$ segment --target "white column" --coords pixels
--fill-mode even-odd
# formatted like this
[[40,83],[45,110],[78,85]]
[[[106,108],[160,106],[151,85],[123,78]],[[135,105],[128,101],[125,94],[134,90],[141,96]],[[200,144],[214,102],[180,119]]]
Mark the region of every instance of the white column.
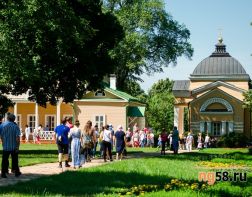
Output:
[[14,108],[14,114],[17,119],[17,103],[15,103]]
[[37,129],[39,125],[39,112],[38,111],[39,107],[37,103],[35,103],[35,129]]
[[228,131],[229,129],[229,133],[233,132],[233,122],[231,120],[228,125],[229,126]]
[[226,121],[222,121],[221,135],[227,134],[226,133]]
[[211,130],[211,122],[209,120],[207,123],[207,130],[209,135],[210,135],[212,131]]
[[204,122],[200,122],[200,132],[204,132]]
[[177,126],[178,128],[179,118],[179,107],[178,106],[174,106],[174,126]]
[[56,111],[56,115],[57,123],[56,121],[57,125],[60,125],[61,121],[61,115],[60,117],[61,113],[61,106],[62,100],[60,99],[57,103]]

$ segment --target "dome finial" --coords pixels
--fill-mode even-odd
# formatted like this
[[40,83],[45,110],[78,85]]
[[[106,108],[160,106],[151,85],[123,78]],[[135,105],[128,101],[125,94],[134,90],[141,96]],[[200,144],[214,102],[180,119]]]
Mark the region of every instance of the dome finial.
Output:
[[218,38],[219,44],[222,44],[223,40],[222,35],[222,28],[217,29],[219,30],[219,33]]

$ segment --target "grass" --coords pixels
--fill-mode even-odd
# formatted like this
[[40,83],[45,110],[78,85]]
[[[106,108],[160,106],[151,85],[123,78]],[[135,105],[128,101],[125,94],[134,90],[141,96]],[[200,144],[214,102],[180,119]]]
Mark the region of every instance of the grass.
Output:
[[[81,169],[78,171],[70,171],[57,175],[50,176],[6,187],[1,187],[0,191],[0,195],[7,196],[100,196],[119,196],[128,192],[128,196],[132,196],[133,192],[137,193],[139,189],[144,187],[144,196],[200,196],[229,196],[233,197],[248,196],[252,196],[252,179],[251,166],[252,156],[248,154],[246,149],[207,149],[194,153],[187,153],[176,155],[169,154],[165,156],[153,155],[156,149],[128,149],[130,156],[135,156],[140,154],[146,157],[139,158],[135,158],[107,164],[97,167],[86,169]],[[191,187],[194,184],[203,184],[198,182],[198,173],[201,171],[207,172],[212,171],[233,171],[238,172],[247,172],[247,182],[220,182],[216,183],[212,186],[208,186],[204,189]],[[35,161],[35,156],[40,157],[39,151],[42,153],[43,161],[53,155],[52,160],[57,160],[57,153],[55,145],[46,146],[45,151],[42,145],[35,145],[25,146],[21,148],[20,160],[25,160],[32,155]],[[219,169],[218,165],[222,166],[221,163],[235,163],[238,167],[235,169],[225,168]],[[202,165],[202,162],[208,162],[214,164],[212,167]],[[173,189],[163,189],[167,185]],[[239,166],[241,164],[247,168],[245,169]],[[190,187],[184,187],[187,183]]]

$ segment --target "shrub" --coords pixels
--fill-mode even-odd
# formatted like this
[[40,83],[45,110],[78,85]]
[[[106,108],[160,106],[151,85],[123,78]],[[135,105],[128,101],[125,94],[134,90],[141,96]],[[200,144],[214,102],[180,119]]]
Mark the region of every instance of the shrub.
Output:
[[227,147],[231,148],[244,147],[246,146],[248,140],[244,134],[240,133],[231,132],[233,133],[226,134],[220,137],[217,142],[217,147]]

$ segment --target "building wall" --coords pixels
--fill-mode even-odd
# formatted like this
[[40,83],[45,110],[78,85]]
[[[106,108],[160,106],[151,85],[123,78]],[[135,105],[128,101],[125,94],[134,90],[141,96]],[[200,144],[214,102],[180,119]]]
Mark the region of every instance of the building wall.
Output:
[[[17,107],[17,114],[20,115],[21,115],[21,127],[23,131],[24,131],[26,123],[27,125],[28,123],[28,115],[35,115],[35,103],[29,102],[31,103],[16,103]],[[39,118],[38,116],[39,124],[43,124],[41,125],[46,126],[46,115],[53,115],[56,117],[57,114],[56,109],[58,107],[49,104],[48,103],[46,108],[39,106],[38,109]],[[71,105],[69,104],[62,103],[61,106],[61,119],[62,119],[64,115],[73,115],[73,110]],[[14,109],[12,106],[8,111],[12,113],[14,113]],[[56,124],[56,120],[55,118],[55,122]]]
[[[225,94],[217,89],[211,93],[207,94],[203,96],[197,100],[193,101],[190,105],[190,111],[191,129],[195,131],[199,131],[200,129],[199,122],[206,121],[211,121],[209,122],[216,121],[232,121],[234,124],[234,131],[237,132],[243,132],[244,122],[244,110],[242,107],[242,103],[237,101],[236,99]],[[222,98],[224,99],[232,105],[233,110],[233,114],[217,113],[212,113],[214,112],[208,113],[200,113],[200,109],[204,102],[209,99],[212,98],[216,98],[214,97]],[[217,103],[216,106],[218,105]]]
[[116,129],[118,125],[122,125],[125,130],[126,126],[126,103],[107,103],[89,102],[85,102],[77,101],[76,104],[77,108],[77,112],[76,117],[80,122],[81,126],[82,129],[88,120],[91,120],[94,124],[95,120],[95,116],[100,115],[104,115],[105,117],[105,124],[112,124],[115,130]]

